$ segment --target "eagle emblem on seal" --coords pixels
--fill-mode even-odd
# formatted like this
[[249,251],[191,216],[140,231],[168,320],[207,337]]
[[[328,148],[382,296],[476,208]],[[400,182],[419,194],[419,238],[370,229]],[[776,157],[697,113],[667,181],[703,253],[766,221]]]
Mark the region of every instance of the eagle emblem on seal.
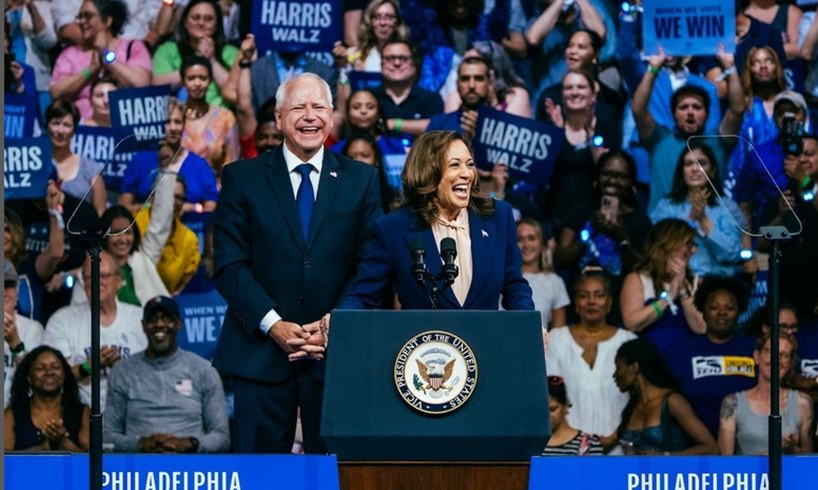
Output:
[[430,389],[437,391],[441,389],[451,391],[452,387],[444,385],[452,375],[456,359],[452,359],[442,367],[436,363],[426,364],[419,359],[415,359],[417,364],[420,376],[427,383],[423,391]]

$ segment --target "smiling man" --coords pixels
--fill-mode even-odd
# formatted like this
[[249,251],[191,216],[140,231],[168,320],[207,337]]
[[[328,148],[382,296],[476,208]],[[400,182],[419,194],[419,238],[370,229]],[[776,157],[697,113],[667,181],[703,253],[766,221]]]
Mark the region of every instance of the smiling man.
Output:
[[234,447],[239,452],[286,453],[292,449],[299,406],[306,452],[318,453],[326,451],[319,435],[324,373],[323,354],[327,339],[316,323],[334,307],[343,289],[354,272],[358,251],[371,222],[381,214],[379,183],[376,168],[324,150],[323,145],[332,127],[332,105],[329,84],[314,73],[304,73],[281,84],[276,95],[276,122],[284,137],[284,144],[250,160],[241,160],[225,168],[219,205],[214,216],[215,269],[214,282],[229,306],[214,357],[214,367],[234,377],[235,417]]
[[229,448],[229,429],[225,397],[218,373],[207,361],[194,354],[177,348],[177,337],[182,325],[179,308],[175,301],[165,296],[158,296],[146,303],[142,320],[142,327],[149,343],[145,351],[121,361],[111,372],[103,432],[105,443],[117,452],[183,453],[203,453],[224,452]]

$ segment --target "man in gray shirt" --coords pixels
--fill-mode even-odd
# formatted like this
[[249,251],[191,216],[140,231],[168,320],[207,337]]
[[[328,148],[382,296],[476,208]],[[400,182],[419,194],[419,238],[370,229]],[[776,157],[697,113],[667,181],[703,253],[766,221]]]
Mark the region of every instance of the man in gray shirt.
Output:
[[142,325],[149,344],[146,350],[123,360],[115,365],[109,376],[107,402],[104,420],[105,449],[120,452],[183,453],[207,453],[228,451],[230,445],[227,410],[223,389],[218,373],[208,362],[194,354],[178,348],[176,339],[182,325],[178,304],[170,298],[159,295],[144,305]]

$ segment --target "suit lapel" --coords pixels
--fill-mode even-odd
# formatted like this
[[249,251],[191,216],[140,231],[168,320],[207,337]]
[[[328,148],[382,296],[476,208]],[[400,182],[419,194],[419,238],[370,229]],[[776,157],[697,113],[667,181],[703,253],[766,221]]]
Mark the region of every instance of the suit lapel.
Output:
[[316,234],[331,208],[332,203],[340,185],[341,180],[343,176],[340,170],[340,164],[331,151],[325,148],[317,196],[308,236],[307,247],[309,248]]
[[493,268],[493,260],[495,252],[495,246],[496,240],[494,223],[486,221],[474,212],[470,210],[469,215],[469,222],[472,258],[472,279],[464,306],[464,308],[468,308],[469,306],[481,292],[489,273]]
[[305,247],[304,239],[302,235],[300,221],[290,178],[284,158],[282,148],[279,147],[272,150],[268,153],[269,157],[266,161],[267,169],[266,174],[274,195],[278,203],[290,231],[294,238],[301,248]]

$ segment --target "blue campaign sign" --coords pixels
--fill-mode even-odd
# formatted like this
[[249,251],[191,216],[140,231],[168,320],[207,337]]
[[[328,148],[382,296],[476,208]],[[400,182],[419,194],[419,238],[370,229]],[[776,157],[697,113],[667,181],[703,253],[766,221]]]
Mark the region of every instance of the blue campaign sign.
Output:
[[4,138],[29,138],[33,137],[35,120],[37,119],[37,106],[35,97],[28,97],[21,95],[6,94],[4,97]]
[[186,212],[181,219],[184,224],[196,234],[198,241],[200,254],[204,254],[204,248],[206,241],[206,231],[213,214],[212,212]]
[[104,165],[103,176],[107,189],[116,190],[120,189],[123,177],[128,165],[134,156],[134,152],[123,151],[124,144],[117,146],[118,142],[117,136],[112,128],[104,127],[78,126],[71,142],[71,149],[76,154]]
[[260,52],[264,52],[268,50],[289,52],[306,51],[331,51],[334,43],[342,38],[341,30],[341,0],[296,0],[290,1],[268,0],[257,0],[252,3],[252,23],[251,28]]
[[735,3],[722,0],[688,0],[682,3],[677,0],[654,0],[643,3],[642,29],[644,53],[650,55],[657,53],[660,46],[667,55],[675,56],[692,55],[712,55],[717,53],[719,44],[723,45],[726,52],[735,54]]
[[[294,455],[178,455],[106,454],[103,459],[102,490],[267,490],[273,488],[277,490],[309,490],[340,489],[336,456]],[[71,490],[89,487],[89,455],[7,453],[4,457],[6,490]]]
[[[768,460],[766,456],[709,456],[663,457],[613,456],[583,457],[571,456],[567,457],[538,457],[532,458],[529,482],[529,490],[568,488],[572,490],[598,490],[602,488],[609,490],[769,490]],[[818,475],[818,456],[784,456],[782,463],[782,488],[790,490],[806,490],[814,487],[815,481],[803,475]]]
[[565,139],[563,130],[555,126],[531,119],[508,114],[488,107],[482,107],[479,112],[474,140],[472,144],[476,166],[489,171],[496,163],[504,163],[508,168],[511,180],[518,180],[534,183],[544,184],[550,181],[554,166]]
[[353,92],[361,90],[372,90],[381,87],[383,83],[383,75],[377,72],[351,71],[349,74],[349,78],[351,90]]
[[45,196],[48,181],[54,173],[54,168],[51,155],[51,141],[47,138],[23,138],[19,139],[5,139],[4,146],[4,180],[5,192],[4,199],[10,200],[14,199],[41,198]]
[[184,328],[178,335],[177,340],[179,347],[192,352],[208,360],[212,359],[227,307],[226,302],[215,289],[207,293],[193,294],[183,294],[175,297],[181,311]]
[[111,124],[121,150],[130,152],[145,150],[157,147],[160,140],[164,138],[170,89],[169,84],[160,86],[149,86],[140,88],[118,89],[109,93],[109,102],[111,114]]

